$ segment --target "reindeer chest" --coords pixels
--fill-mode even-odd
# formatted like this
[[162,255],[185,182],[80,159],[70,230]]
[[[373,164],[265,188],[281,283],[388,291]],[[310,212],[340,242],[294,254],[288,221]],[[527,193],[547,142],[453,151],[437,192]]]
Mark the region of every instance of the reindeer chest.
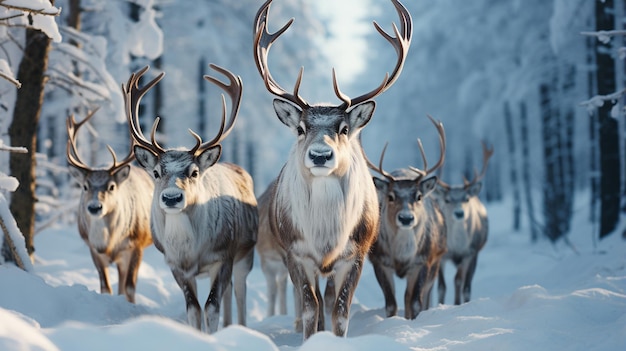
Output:
[[290,197],[285,199],[284,205],[291,209],[288,220],[297,234],[288,239],[287,246],[294,250],[296,254],[311,257],[322,267],[330,264],[350,250],[350,238],[356,221],[352,218],[357,216],[350,213],[355,211],[346,201],[343,193],[337,181],[324,179],[314,183],[308,196],[303,196],[293,193]]

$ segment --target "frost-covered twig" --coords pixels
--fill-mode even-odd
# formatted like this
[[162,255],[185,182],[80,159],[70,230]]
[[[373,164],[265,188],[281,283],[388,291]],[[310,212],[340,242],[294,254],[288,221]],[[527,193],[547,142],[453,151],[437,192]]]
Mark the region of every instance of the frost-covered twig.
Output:
[[605,95],[597,95],[593,97],[588,100],[581,102],[579,105],[586,107],[589,112],[591,112],[600,107],[603,106],[606,101],[615,101],[619,99],[626,93],[626,88],[618,91],[611,94]]
[[609,42],[612,37],[617,36],[625,36],[626,34],[626,30],[613,30],[607,31],[601,30],[603,31],[585,31],[581,32],[581,35],[588,36],[595,36],[601,42],[605,44]]

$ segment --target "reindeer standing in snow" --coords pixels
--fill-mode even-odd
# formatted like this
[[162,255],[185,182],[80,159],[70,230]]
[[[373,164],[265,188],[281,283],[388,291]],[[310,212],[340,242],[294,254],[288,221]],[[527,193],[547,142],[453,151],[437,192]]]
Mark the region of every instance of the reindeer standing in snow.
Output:
[[149,176],[139,168],[129,164],[135,159],[132,149],[124,160],[119,162],[112,148],[108,147],[113,159],[113,164],[107,168],[93,168],[81,161],[77,148],[76,137],[80,128],[91,119],[97,110],[93,110],[80,122],[76,121],[73,115],[68,117],[67,122],[68,141],[66,152],[70,173],[81,185],[83,190],[80,199],[77,216],[79,234],[89,248],[91,256],[99,276],[101,293],[111,294],[108,270],[108,266],[115,262],[118,272],[118,293],[125,296],[129,302],[135,302],[135,294],[138,272],[142,260],[144,248],[152,244],[149,219],[150,215],[150,205],[152,201],[153,184]]
[[394,274],[401,278],[406,278],[406,289],[404,297],[405,311],[405,318],[413,319],[430,305],[430,295],[442,257],[446,250],[445,224],[443,216],[431,194],[437,185],[437,177],[430,175],[443,164],[445,155],[445,138],[443,126],[431,119],[439,131],[440,145],[440,159],[432,168],[428,168],[424,150],[418,138],[418,143],[424,162],[424,170],[411,167],[407,169],[399,169],[389,173],[384,170],[382,166],[385,149],[383,150],[378,167],[370,163],[370,168],[381,174],[384,178],[373,177],[378,192],[381,211],[380,232],[369,256],[373,266],[375,275],[384,295],[386,315],[389,317],[397,314],[397,305],[395,297]]
[[335,335],[345,336],[348,328],[350,304],[361,273],[365,258],[377,236],[379,215],[376,191],[370,176],[359,137],[361,131],[371,119],[375,107],[374,98],[389,88],[399,76],[409,48],[412,28],[411,18],[405,7],[396,0],[392,0],[402,21],[400,30],[394,25],[395,37],[388,35],[375,22],[375,27],[393,46],[398,56],[394,71],[373,91],[352,99],[340,91],[333,70],[333,84],[336,95],[344,102],[338,106],[308,104],[298,93],[302,75],[301,70],[292,94],[283,89],[273,78],[269,70],[267,59],[270,46],[290,26],[292,20],[272,35],[267,30],[267,17],[272,0],[268,0],[260,8],[255,19],[254,57],[259,72],[269,92],[280,98],[274,100],[274,108],[280,121],[292,130],[298,138],[270,193],[269,222],[276,241],[286,253],[285,262],[301,303],[304,340],[324,327],[323,301],[318,282],[319,276],[332,276],[334,284],[332,307],[332,329]]
[[215,65],[209,66],[229,79],[228,85],[211,76],[203,77],[224,90],[232,100],[232,111],[226,123],[226,102],[222,96],[222,121],[217,134],[211,141],[203,142],[200,136],[190,130],[197,143],[193,148],[175,148],[165,149],[156,142],[155,135],[159,119],[155,120],[149,142],[141,130],[138,118],[139,102],[144,94],[163,77],[162,73],[140,90],[137,83],[148,67],[131,76],[124,89],[128,120],[135,143],[134,149],[138,163],[152,176],[155,185],[151,216],[152,233],[155,245],[162,253],[185,297],[188,323],[201,331],[201,310],[197,296],[196,278],[208,276],[211,282],[210,292],[204,308],[204,322],[206,330],[212,333],[217,331],[222,297],[224,298],[224,326],[231,324],[231,301],[233,283],[237,305],[238,323],[246,325],[246,278],[252,268],[258,221],[257,206],[252,179],[246,171],[233,164],[217,162],[221,154],[221,142],[233,128],[240,105],[242,90],[241,79],[230,72]]
[[454,280],[455,290],[454,304],[458,305],[470,300],[472,280],[476,269],[478,254],[486,243],[488,235],[488,220],[487,211],[478,196],[482,186],[482,179],[486,172],[488,160],[494,152],[493,148],[489,149],[482,142],[483,154],[483,167],[480,174],[475,174],[474,178],[470,181],[465,180],[463,185],[449,185],[439,179],[435,194],[443,213],[446,222],[447,234],[447,245],[448,249],[440,268],[438,282],[439,303],[444,303],[446,288],[444,275],[445,261],[450,260],[456,266],[457,270]]

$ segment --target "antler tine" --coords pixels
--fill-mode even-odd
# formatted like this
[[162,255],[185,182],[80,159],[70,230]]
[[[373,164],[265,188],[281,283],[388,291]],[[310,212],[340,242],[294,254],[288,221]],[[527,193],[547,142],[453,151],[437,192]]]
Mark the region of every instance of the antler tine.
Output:
[[87,116],[83,120],[79,122],[76,121],[74,114],[69,115],[67,119],[66,124],[68,136],[68,140],[66,150],[66,155],[69,163],[75,167],[80,169],[87,170],[91,170],[91,167],[84,163],[80,158],[78,151],[77,152],[76,138],[78,131],[85,123],[93,117],[100,107],[98,106],[93,110],[88,112]]
[[412,34],[412,19],[407,9],[397,0],[391,0],[396,9],[400,19],[400,31],[392,22],[395,38],[388,34],[374,21],[373,23],[378,32],[395,48],[398,57],[395,68],[390,75],[387,73],[382,83],[372,91],[352,99],[351,99],[341,92],[338,86],[333,71],[333,84],[336,95],[344,102],[340,107],[347,109],[350,107],[372,99],[384,92],[395,83],[401,72],[409,50]]
[[390,173],[386,172],[383,168],[383,162],[385,153],[388,146],[388,142],[386,142],[384,147],[381,153],[378,166],[374,165],[367,157],[365,158],[369,168],[377,172],[386,178],[386,179],[391,182],[396,180],[395,179]]
[[[157,143],[153,132],[151,142],[147,140],[142,131],[139,121],[139,104],[143,96],[161,80],[166,73],[162,72],[151,81],[141,88],[138,87],[139,79],[149,70],[149,66],[146,66],[130,76],[126,85],[122,84],[122,88],[126,110],[126,114],[132,139],[134,144],[140,145],[158,154],[166,152],[158,143]],[[155,129],[158,123],[156,119],[152,129]]]
[[423,147],[420,139],[417,140],[420,152],[423,159],[424,165],[424,170],[419,169],[411,166],[409,168],[415,172],[424,176],[430,174],[434,171],[442,166],[444,162],[445,158],[446,141],[444,128],[442,123],[437,121],[431,116],[427,115],[428,117],[437,129],[439,137],[440,143],[440,157],[437,163],[432,167],[428,169],[427,161]]
[[269,92],[277,96],[294,103],[304,109],[308,109],[310,106],[298,93],[302,78],[303,72],[303,68],[301,68],[295,84],[293,94],[289,93],[278,84],[271,75],[267,61],[269,51],[272,44],[290,27],[294,20],[292,17],[284,26],[274,33],[269,32],[267,26],[267,18],[272,0],[267,0],[261,7],[257,13],[255,18],[254,35],[254,57],[257,68],[264,81],[266,87]]
[[240,107],[241,99],[243,91],[243,85],[241,77],[235,75],[228,70],[214,64],[209,64],[210,67],[228,78],[230,84],[226,84],[212,76],[204,75],[204,79],[214,84],[227,93],[232,101],[232,109],[227,123],[226,120],[226,102],[224,94],[221,95],[222,103],[222,110],[220,127],[217,134],[212,140],[202,143],[200,136],[196,133],[190,130],[190,132],[196,140],[196,145],[190,151],[190,153],[196,155],[213,146],[218,144],[227,137],[234,127],[234,124],[237,118]]
[[483,179],[486,174],[487,166],[489,160],[494,153],[494,149],[493,145],[490,150],[483,139],[481,142],[482,147],[483,159],[483,163],[482,168],[479,174],[475,168],[474,171],[474,177],[471,182],[464,179],[465,187],[472,185]]

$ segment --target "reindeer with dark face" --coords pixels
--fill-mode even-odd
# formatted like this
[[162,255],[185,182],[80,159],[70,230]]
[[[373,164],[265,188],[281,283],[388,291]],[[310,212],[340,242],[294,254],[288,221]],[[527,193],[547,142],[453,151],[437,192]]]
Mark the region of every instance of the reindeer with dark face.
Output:
[[486,244],[488,233],[488,220],[487,211],[478,196],[482,187],[481,181],[486,172],[488,160],[493,154],[494,149],[488,149],[486,145],[482,142],[483,154],[483,167],[480,174],[475,174],[474,178],[470,181],[465,180],[463,185],[449,185],[439,179],[435,194],[443,213],[446,222],[447,232],[447,245],[448,249],[439,271],[438,286],[439,302],[443,304],[445,299],[446,287],[444,275],[445,260],[451,260],[457,269],[454,280],[455,290],[454,304],[458,305],[470,300],[472,281],[476,267],[478,254]]
[[99,276],[101,293],[111,293],[108,271],[108,266],[115,262],[118,272],[118,293],[125,296],[129,302],[135,302],[135,294],[138,272],[142,259],[144,248],[152,244],[149,219],[153,188],[152,180],[139,168],[129,164],[134,160],[134,154],[131,150],[126,158],[118,163],[116,155],[112,148],[108,147],[113,159],[113,164],[108,168],[93,168],[81,161],[77,148],[76,137],[80,128],[91,119],[97,110],[93,110],[82,122],[77,122],[73,115],[68,117],[67,122],[68,141],[66,152],[70,173],[81,185],[83,189],[80,200],[77,216],[79,234],[90,249],[91,256]]
[[220,302],[224,298],[224,326],[231,324],[231,291],[233,283],[237,306],[239,324],[246,325],[246,278],[252,268],[258,221],[257,205],[251,176],[237,165],[226,163],[217,163],[221,153],[221,142],[233,128],[240,105],[242,90],[241,79],[224,69],[214,65],[209,66],[229,79],[228,85],[211,76],[203,77],[226,92],[232,100],[232,111],[226,123],[226,102],[222,95],[222,117],[220,129],[213,139],[203,143],[201,137],[190,130],[197,143],[190,150],[184,147],[165,149],[156,142],[155,134],[159,119],[155,120],[149,142],[141,130],[138,119],[139,102],[143,95],[163,77],[162,73],[140,90],[137,86],[140,77],[147,71],[148,67],[132,75],[124,88],[128,119],[135,145],[134,149],[138,163],[152,176],[155,186],[151,217],[152,232],[155,245],[162,253],[185,297],[188,323],[201,331],[201,310],[197,296],[196,278],[209,276],[211,284],[210,292],[204,308],[204,323],[207,331],[212,333],[218,330]]
[[446,250],[445,225],[442,214],[431,195],[437,183],[437,176],[429,176],[443,164],[445,155],[445,137],[442,124],[436,122],[431,118],[439,133],[441,158],[432,168],[428,168],[424,150],[418,138],[418,143],[424,162],[424,170],[411,167],[396,170],[390,173],[386,172],[382,166],[385,148],[382,152],[378,167],[370,163],[370,168],[381,174],[384,178],[373,177],[378,192],[381,209],[380,232],[369,256],[373,265],[376,278],[383,292],[387,317],[397,315],[397,305],[395,297],[394,274],[401,278],[406,278],[405,305],[405,318],[413,319],[430,305],[430,295],[442,257]]
[[340,106],[320,105],[309,105],[298,93],[303,71],[301,69],[292,94],[283,89],[273,78],[269,71],[267,57],[271,45],[289,27],[293,20],[271,35],[267,29],[267,17],[272,0],[267,0],[256,14],[255,24],[254,59],[268,91],[280,98],[274,100],[274,108],[280,121],[292,130],[297,137],[288,159],[278,176],[270,197],[269,218],[271,229],[278,243],[286,253],[285,261],[296,290],[296,297],[301,299],[304,339],[324,328],[323,303],[318,281],[319,276],[332,276],[335,285],[332,313],[332,330],[336,335],[345,336],[348,326],[351,301],[360,276],[365,258],[377,234],[379,213],[375,189],[368,171],[359,137],[361,131],[371,119],[375,107],[374,98],[389,88],[399,76],[409,48],[412,24],[408,11],[396,0],[392,0],[402,21],[400,30],[394,25],[395,37],[388,35],[375,22],[375,27],[396,49],[398,59],[393,73],[386,76],[382,84],[373,91],[352,99],[340,91],[333,70],[333,82],[335,93],[343,102]]

